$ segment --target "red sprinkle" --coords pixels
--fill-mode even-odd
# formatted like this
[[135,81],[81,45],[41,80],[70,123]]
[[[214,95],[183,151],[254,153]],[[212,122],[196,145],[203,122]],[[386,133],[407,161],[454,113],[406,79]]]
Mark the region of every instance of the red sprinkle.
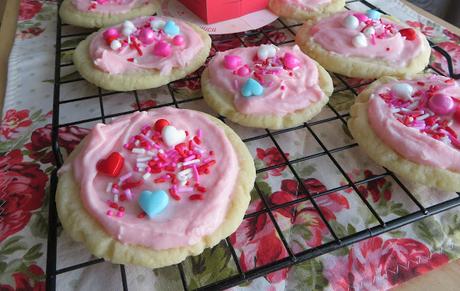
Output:
[[169,191],[169,193],[173,199],[178,201],[181,200],[181,197],[177,195],[176,191],[172,188],[170,188]]
[[135,180],[131,178],[129,178],[122,183],[121,188],[123,190],[134,188],[138,187],[142,185],[144,181],[143,179]]
[[416,39],[416,33],[414,29],[410,28],[404,28],[406,29],[402,29],[398,32],[403,36],[406,37],[407,40],[412,41]]
[[167,180],[166,179],[161,177],[162,178],[157,178],[153,181],[156,183],[165,183]]
[[125,208],[121,206],[117,209],[121,212],[124,212],[125,210]]
[[127,200],[127,198],[126,194],[120,194],[119,200],[122,202]]
[[141,219],[145,218],[146,217],[146,213],[144,212],[140,212],[142,213],[139,213],[137,217]]
[[194,194],[190,196],[189,199],[190,200],[194,201],[199,200],[204,200],[204,195],[202,194]]
[[197,136],[196,135],[193,139],[194,142],[199,145],[200,143],[201,145],[201,141],[199,137]]
[[127,61],[130,62],[134,62],[134,58],[128,58]]

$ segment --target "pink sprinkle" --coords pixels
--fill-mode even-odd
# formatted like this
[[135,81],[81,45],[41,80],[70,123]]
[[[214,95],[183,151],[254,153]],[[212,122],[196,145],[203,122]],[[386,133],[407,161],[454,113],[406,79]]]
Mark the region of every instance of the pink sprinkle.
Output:
[[151,167],[149,166],[148,165],[145,169],[146,174],[147,172],[151,172]]
[[143,137],[143,138],[149,145],[154,146],[155,144],[155,142],[147,136],[143,134],[140,135]]
[[126,189],[124,192],[125,195],[127,196],[128,200],[132,200],[133,198],[132,193],[130,189]]
[[197,184],[198,182],[199,184],[199,175],[198,170],[195,163],[194,165],[193,163],[192,168],[192,170],[193,176]]
[[197,157],[194,155],[192,155],[184,159],[184,163],[185,162],[195,159]]
[[124,212],[118,211],[116,215],[118,217],[123,217],[124,216]]
[[182,187],[178,189],[177,192],[180,193],[190,193],[194,191],[195,190],[191,187]]
[[203,130],[199,129],[198,128],[197,133],[198,138],[201,138],[202,136],[202,131]]
[[109,210],[105,213],[109,216],[112,216],[113,214],[112,210]]
[[154,145],[153,143],[153,147],[157,149],[160,149],[161,147],[159,145],[155,143]]

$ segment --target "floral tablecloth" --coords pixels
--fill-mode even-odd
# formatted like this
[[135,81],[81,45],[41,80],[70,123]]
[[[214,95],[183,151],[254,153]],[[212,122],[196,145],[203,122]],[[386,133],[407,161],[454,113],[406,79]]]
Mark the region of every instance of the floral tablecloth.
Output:
[[[49,175],[54,167],[54,159],[50,149],[56,15],[57,2],[41,0],[22,0],[15,43],[10,57],[6,99],[0,133],[0,290],[44,290],[48,217]],[[433,217],[289,268],[281,270],[235,288],[257,290],[364,290],[387,289],[460,257],[460,209],[454,209]],[[235,248],[243,271],[286,257],[287,252],[275,230],[273,222],[267,214],[261,214],[246,220],[230,238]],[[274,211],[274,216],[294,252],[314,247],[332,239],[327,227],[309,202],[304,202]],[[340,236],[344,236],[377,224],[357,194],[350,188],[315,199],[333,229]],[[390,176],[359,185],[358,190],[385,220],[405,215],[417,209],[401,188]],[[412,26],[418,28],[453,57],[455,72],[460,72],[460,37],[408,9],[398,1],[369,1]],[[224,243],[199,256],[187,259],[184,268],[191,289],[236,274],[236,267]],[[57,276],[57,290],[120,290],[122,285],[119,266],[104,262]],[[347,184],[346,180],[325,155],[317,158],[294,164],[306,187],[312,194]],[[257,175],[257,186],[271,206],[295,199],[299,185],[288,167],[280,166]],[[133,290],[178,290],[182,286],[176,266],[153,271],[133,266],[126,266],[128,287]],[[386,171],[372,162],[356,146],[336,153],[333,157],[344,166],[349,178],[354,182]],[[274,136],[290,161],[322,150],[305,128]],[[57,268],[62,268],[94,259],[81,244],[74,242],[59,228]],[[330,150],[353,142],[340,119],[311,127]],[[283,157],[269,138],[248,143],[257,167],[274,166],[284,162]],[[61,124],[99,115],[97,101],[92,100],[61,107]],[[59,143],[65,152],[70,152],[89,131],[95,122],[60,128]],[[334,79],[337,91],[331,100],[332,108],[346,114],[355,96],[338,78]],[[442,193],[414,185],[406,184],[426,206],[455,197],[456,193]],[[138,92],[142,108],[164,103],[169,94],[167,87]],[[200,96],[199,81],[177,82],[172,87],[177,98],[185,99]],[[121,107],[136,108],[136,102],[119,93],[106,100],[105,113],[115,112]],[[61,89],[63,98],[71,98],[77,94],[97,94],[97,88],[82,81]],[[215,41],[215,49],[222,50],[241,45],[241,40],[250,46],[268,41],[243,34],[239,41],[227,40]],[[287,30],[277,30],[265,34],[273,40],[281,42],[292,40],[293,34]],[[447,72],[447,63],[439,53],[433,52],[431,66],[442,72]],[[262,209],[266,206],[254,191],[249,213]],[[255,136],[261,131],[230,125],[243,137]],[[367,80],[346,80],[360,91],[367,85]],[[186,107],[207,110],[201,99],[187,103]],[[63,71],[62,79],[76,77],[75,69],[71,66]],[[327,107],[316,119],[326,118],[335,114]],[[360,2],[353,2],[348,6],[355,9],[366,9]],[[74,45],[80,39],[68,39],[62,47]],[[63,61],[68,60],[71,55],[70,50],[62,55]],[[280,23],[275,21],[270,27],[277,27]]]

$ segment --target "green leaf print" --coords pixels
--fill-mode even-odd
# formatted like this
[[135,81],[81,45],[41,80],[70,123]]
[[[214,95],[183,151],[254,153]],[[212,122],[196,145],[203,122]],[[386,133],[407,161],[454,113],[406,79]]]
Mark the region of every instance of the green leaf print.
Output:
[[17,251],[22,250],[26,250],[28,246],[24,243],[26,242],[20,241],[24,238],[21,236],[14,236],[5,240],[1,247],[0,248],[0,255],[9,255]]
[[42,256],[43,254],[43,253],[39,251],[42,249],[43,245],[40,243],[33,246],[24,254],[23,259],[27,261],[34,261]]
[[46,238],[47,238],[48,228],[48,224],[47,217],[42,212],[39,212],[35,213],[30,224],[30,229],[32,233],[35,237]]
[[425,219],[412,224],[412,228],[418,237],[430,245],[433,249],[439,249],[442,245],[445,238],[445,234],[440,223],[433,217],[429,217]]
[[321,261],[317,259],[311,259],[301,264],[296,265],[291,268],[288,274],[288,280],[286,288],[287,291],[308,290],[323,290],[328,284],[327,280],[323,274],[323,266]]
[[230,251],[223,242],[211,249],[206,249],[201,255],[188,258],[183,265],[188,278],[190,279],[189,284],[189,289],[194,289],[229,277],[237,273],[236,268],[232,259]]

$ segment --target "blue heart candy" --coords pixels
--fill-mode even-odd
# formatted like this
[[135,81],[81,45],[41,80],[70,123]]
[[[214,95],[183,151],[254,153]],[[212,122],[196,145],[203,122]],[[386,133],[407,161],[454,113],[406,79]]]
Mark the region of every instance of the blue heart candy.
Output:
[[261,84],[257,81],[251,78],[249,78],[244,85],[241,90],[241,93],[244,97],[259,96],[263,95],[264,91],[264,89]]
[[381,13],[379,11],[372,9],[371,9],[366,12],[366,13],[369,18],[373,20],[379,20],[381,17]]
[[175,36],[179,34],[180,33],[180,29],[178,25],[173,21],[172,20],[168,20],[165,25],[163,29],[165,33],[169,35],[170,36]]
[[151,191],[146,190],[141,193],[139,197],[138,202],[143,211],[151,218],[160,213],[165,209],[169,202],[169,197],[167,193],[163,190],[159,190]]

